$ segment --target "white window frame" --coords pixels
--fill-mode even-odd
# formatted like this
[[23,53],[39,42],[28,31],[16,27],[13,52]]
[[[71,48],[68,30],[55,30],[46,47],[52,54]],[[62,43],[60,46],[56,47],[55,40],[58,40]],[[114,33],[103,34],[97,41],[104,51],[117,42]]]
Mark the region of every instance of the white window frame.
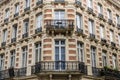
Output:
[[16,53],[14,49],[12,52],[11,50],[10,61],[10,67],[14,67],[15,65],[15,55]]
[[23,47],[22,50],[22,67],[26,67],[27,65],[27,55],[28,51],[27,47]]
[[113,68],[116,69],[117,67],[117,58],[113,53],[112,60],[113,64]]
[[91,47],[91,57],[92,67],[96,67],[96,48],[92,46]]
[[103,40],[105,37],[104,30],[104,26],[100,25],[100,36]]
[[2,54],[0,56],[0,71],[3,70],[4,70],[4,66],[5,56],[6,55]]
[[56,10],[54,13],[55,16],[53,17],[58,20],[65,19],[65,11],[63,10]]
[[87,0],[87,3],[89,8],[93,8],[93,0]]
[[15,7],[15,13],[19,13],[19,4],[16,4]]
[[42,26],[42,14],[38,14],[36,17],[36,28],[41,28]]
[[79,42],[77,44],[78,58],[78,61],[83,62],[84,62],[84,47],[83,43]]
[[30,7],[30,1],[32,0],[26,0],[25,8],[26,8]]
[[107,66],[107,56],[105,51],[102,51],[102,55],[103,67]]
[[120,16],[118,15],[116,15],[116,23],[119,24],[120,24]]
[[7,29],[3,30],[3,42],[6,42],[7,40]]
[[76,25],[78,29],[82,29],[83,28],[82,25],[82,15],[81,15],[77,13],[76,16]]
[[103,9],[102,5],[98,3],[98,13],[103,14]]
[[108,20],[109,19],[113,20],[112,19],[112,14],[111,10],[107,9]]
[[118,36],[119,44],[120,47],[120,33]]
[[95,28],[94,25],[94,21],[89,19],[88,26],[89,24],[89,33],[94,34],[95,32],[94,33]]
[[17,36],[17,25],[15,25],[11,28],[13,28],[12,37],[12,38],[16,38]]
[[27,33],[28,31],[29,24],[29,20],[25,20],[24,23],[23,33]]
[[110,31],[110,41],[113,42],[114,40],[113,41],[114,37],[113,39],[114,33],[111,29]]
[[9,9],[6,9],[5,12],[6,12],[5,15],[5,19],[9,18],[10,13]]
[[[35,63],[42,61],[41,60],[41,53],[42,49],[41,42],[37,43],[35,45]],[[38,45],[38,46],[37,47],[37,45]]]

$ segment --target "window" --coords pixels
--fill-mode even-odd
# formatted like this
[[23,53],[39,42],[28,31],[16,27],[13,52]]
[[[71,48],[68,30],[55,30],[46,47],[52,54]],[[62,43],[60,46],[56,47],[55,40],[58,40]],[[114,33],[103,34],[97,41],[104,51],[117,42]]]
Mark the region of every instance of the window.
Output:
[[94,21],[89,19],[89,32],[92,34],[94,34]]
[[93,6],[92,0],[87,0],[88,2],[88,7],[90,8],[94,7]]
[[108,19],[112,19],[112,14],[111,10],[107,9],[107,11]]
[[79,14],[77,14],[76,17],[76,24],[78,29],[82,29],[82,16]]
[[114,34],[112,30],[110,30],[110,41],[113,42],[113,36]]
[[25,5],[26,8],[30,7],[30,0],[26,0],[26,5],[25,3],[26,7]]
[[84,62],[84,52],[83,43],[78,42],[77,45],[78,57],[78,61],[83,62]]
[[5,19],[8,18],[9,18],[10,13],[8,8],[7,10],[6,8],[6,10],[5,13],[6,11],[5,15]]
[[96,48],[92,46],[91,49],[91,55],[92,67],[96,67]]
[[12,52],[11,50],[10,62],[10,67],[14,67],[15,63],[15,50],[13,50]]
[[42,27],[42,14],[38,14],[37,16],[36,23],[36,27],[38,28]]
[[26,67],[27,65],[27,47],[23,47],[22,50],[22,67]]
[[16,4],[15,7],[15,13],[19,13],[19,4]]
[[102,5],[98,3],[98,13],[101,14],[103,13]]
[[117,59],[115,54],[113,54],[112,59],[113,64],[113,68],[116,69],[117,67]]
[[119,24],[120,24],[120,19],[119,15],[116,15],[116,23]]
[[5,57],[4,54],[0,54],[0,70],[4,70],[4,61]]
[[35,61],[36,63],[41,61],[41,43],[36,43],[35,46]]
[[7,29],[3,30],[3,42],[6,42],[7,38]]
[[17,36],[17,24],[16,24],[12,27],[13,29],[12,34],[12,38],[16,38]]
[[120,33],[118,36],[119,44],[120,46]]
[[[57,69],[65,69],[65,40],[55,40],[55,62],[56,60],[55,67]],[[59,62],[58,63],[58,61],[59,61]]]
[[60,20],[65,18],[65,11],[59,10],[57,11],[55,11],[55,19],[56,19]]
[[106,52],[104,51],[102,51],[102,55],[103,67],[107,66],[107,59]]
[[104,26],[100,25],[100,37],[104,39]]
[[28,32],[29,20],[25,20],[24,22],[24,26],[23,30],[24,32],[22,33],[27,33]]

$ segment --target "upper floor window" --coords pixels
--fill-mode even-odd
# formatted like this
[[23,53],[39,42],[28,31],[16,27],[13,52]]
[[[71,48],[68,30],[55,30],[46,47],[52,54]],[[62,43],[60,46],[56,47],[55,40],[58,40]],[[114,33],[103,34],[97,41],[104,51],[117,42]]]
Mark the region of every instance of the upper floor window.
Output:
[[102,51],[102,55],[103,67],[107,66],[107,56],[105,51]]
[[26,6],[26,8],[30,7],[30,0],[26,0],[25,8]]
[[103,38],[104,38],[104,34],[105,36],[104,31],[104,26],[100,25],[100,37]]
[[37,16],[36,23],[36,28],[38,28],[42,27],[42,14],[38,14]]
[[13,28],[12,34],[12,38],[16,38],[17,36],[17,24],[13,25],[12,29]]
[[96,48],[92,46],[91,49],[91,55],[92,67],[96,67]]
[[41,61],[41,43],[39,42],[40,43],[36,43],[35,46],[35,61],[36,63]]
[[84,62],[84,50],[83,43],[78,42],[77,45],[78,57],[78,61]]
[[117,67],[117,57],[114,53],[112,56],[113,68],[116,69]]
[[119,44],[120,46],[120,33],[118,36]]
[[101,4],[98,3],[98,13],[101,14],[103,13],[103,9]]
[[93,8],[93,1],[91,0],[86,0],[88,1],[87,4],[88,2],[88,7],[91,8]]
[[54,16],[55,14],[54,18],[60,20],[65,18],[65,11],[59,10],[55,11],[55,12]]
[[5,18],[9,18],[10,13],[9,8],[5,10]]
[[114,35],[113,30],[110,30],[110,41],[113,42],[113,39]]
[[108,19],[112,19],[112,14],[111,10],[107,9],[107,13]]
[[90,19],[89,20],[88,26],[89,24],[89,30],[90,34],[94,34],[94,29],[95,31],[94,26],[94,21]]
[[82,29],[82,16],[80,14],[76,14],[76,25],[78,29]]
[[27,19],[28,20],[24,20],[24,24],[23,33],[27,33],[28,32],[29,20]]
[[5,56],[4,54],[0,54],[0,71],[3,70],[4,70],[4,66]]
[[3,30],[3,42],[6,42],[7,40],[7,29]]
[[116,23],[119,24],[120,24],[120,16],[118,15],[116,15]]
[[28,51],[27,47],[23,47],[22,50],[22,67],[26,67],[27,65],[27,49]]
[[10,62],[10,67],[14,67],[15,65],[15,50],[13,50],[12,52],[11,50]]
[[19,5],[18,2],[15,6],[15,13],[19,13]]

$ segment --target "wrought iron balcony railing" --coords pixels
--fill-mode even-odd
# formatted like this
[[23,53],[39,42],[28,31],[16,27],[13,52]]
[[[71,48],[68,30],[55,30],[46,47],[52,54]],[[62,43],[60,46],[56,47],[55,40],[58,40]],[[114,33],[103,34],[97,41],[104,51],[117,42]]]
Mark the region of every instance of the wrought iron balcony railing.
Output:
[[77,33],[79,34],[83,34],[83,29],[77,28]]
[[37,34],[41,32],[42,32],[42,27],[35,29],[35,34]]
[[30,7],[26,7],[24,10],[24,12],[26,12],[30,10]]
[[16,38],[12,38],[11,40],[11,44],[12,43],[16,42]]
[[72,20],[68,20],[62,19],[64,20],[47,20],[46,23],[46,30],[64,30],[62,31],[67,30],[73,30],[74,28],[74,21]]
[[1,45],[2,47],[6,46],[6,42],[2,42]]
[[8,23],[9,19],[10,18],[6,18],[5,20],[4,18],[4,23]]
[[81,6],[81,2],[77,0],[75,0],[75,5],[77,6]]
[[93,76],[101,76],[101,68],[92,67],[92,72]]
[[108,43],[107,42],[107,40],[103,38],[101,38],[101,42],[104,44]]
[[27,38],[28,36],[28,32],[27,32],[23,34],[22,37],[23,38]]
[[22,68],[18,69],[17,76],[17,77],[26,76],[27,71],[27,67]]
[[15,13],[14,16],[15,17],[19,16],[19,13]]
[[89,39],[90,38],[91,39],[95,39],[95,34],[90,33]]
[[33,66],[32,66],[31,70],[32,69],[31,71],[33,71],[30,73],[34,74],[42,72],[46,72],[47,70],[47,72],[51,71],[55,71],[56,72],[57,71],[62,72],[66,71],[64,72],[69,72],[76,71],[82,73],[87,74],[87,69],[84,63],[83,62],[71,61],[57,61],[51,62],[53,61],[49,62],[51,61],[47,62],[49,61],[45,62],[41,62],[37,63]]
[[98,16],[99,19],[103,19],[104,18],[103,14],[99,13]]
[[111,46],[116,47],[116,44],[113,42],[111,42]]
[[43,4],[43,0],[38,0],[40,1],[37,1],[36,5],[38,6],[39,5]]
[[114,23],[113,22],[112,19],[108,19],[108,22],[110,25]]
[[55,3],[64,3],[66,1],[64,0],[54,0]]

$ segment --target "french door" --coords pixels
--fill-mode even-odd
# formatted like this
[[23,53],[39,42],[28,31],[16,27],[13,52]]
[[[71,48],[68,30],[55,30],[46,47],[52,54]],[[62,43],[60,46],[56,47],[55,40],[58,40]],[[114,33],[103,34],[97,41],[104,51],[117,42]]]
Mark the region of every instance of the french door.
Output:
[[55,40],[55,69],[58,70],[64,70],[65,68],[65,40]]

